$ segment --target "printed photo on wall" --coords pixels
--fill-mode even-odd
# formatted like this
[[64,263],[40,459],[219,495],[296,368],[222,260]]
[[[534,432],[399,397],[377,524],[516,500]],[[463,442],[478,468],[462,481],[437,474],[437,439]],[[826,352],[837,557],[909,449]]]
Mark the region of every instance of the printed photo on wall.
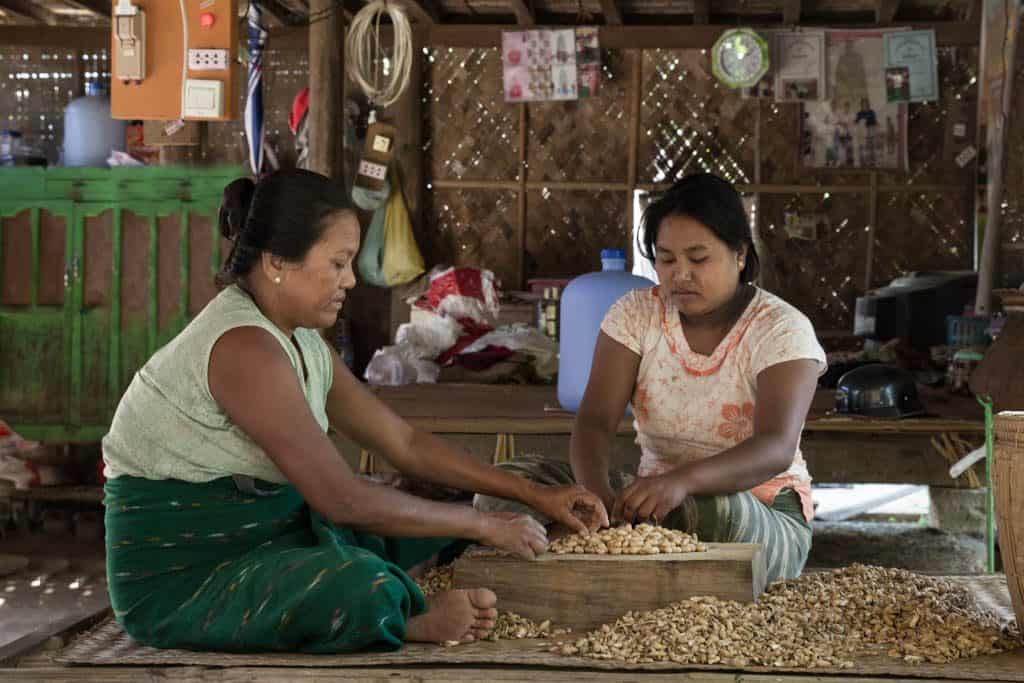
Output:
[[774,44],[776,48],[775,54],[777,62],[775,68],[775,101],[782,102],[819,100],[824,96],[826,84],[825,33],[819,29],[814,31],[785,31],[776,33]]
[[601,59],[597,27],[576,27],[576,62],[578,86],[577,91],[578,97],[582,98],[595,96],[600,85]]
[[908,102],[910,99],[910,76],[908,67],[890,67],[885,70],[887,102]]
[[888,101],[886,76],[883,66],[883,30],[826,31],[828,65],[826,78],[828,86],[827,98],[821,101],[807,101],[802,104],[800,141],[803,166],[813,168],[906,170],[907,104]]

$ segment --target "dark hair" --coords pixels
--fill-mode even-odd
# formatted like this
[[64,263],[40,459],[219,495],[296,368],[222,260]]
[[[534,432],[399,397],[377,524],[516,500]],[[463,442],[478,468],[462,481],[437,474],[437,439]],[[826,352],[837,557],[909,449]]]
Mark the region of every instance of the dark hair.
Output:
[[265,251],[291,262],[299,262],[322,236],[326,217],[339,211],[354,211],[342,185],[320,174],[300,169],[276,171],[255,183],[249,178],[237,179],[225,187],[218,217],[220,233],[234,243],[215,281],[222,287],[232,284],[249,274],[261,255]]
[[643,214],[641,224],[642,230],[638,240],[641,253],[653,263],[655,259],[657,237],[664,219],[671,216],[686,216],[703,224],[731,249],[738,252],[743,246],[747,246],[745,266],[740,274],[740,281],[744,283],[755,281],[759,273],[759,259],[754,247],[751,227],[740,196],[732,184],[713,174],[701,173],[684,177],[649,204]]

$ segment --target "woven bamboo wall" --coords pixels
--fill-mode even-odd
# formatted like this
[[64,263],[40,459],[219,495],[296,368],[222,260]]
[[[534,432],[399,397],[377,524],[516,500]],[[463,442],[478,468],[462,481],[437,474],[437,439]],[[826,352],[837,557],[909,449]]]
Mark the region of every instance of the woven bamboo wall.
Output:
[[640,183],[669,183],[691,173],[702,171],[715,173],[735,183],[752,183],[755,179],[755,112],[759,103],[755,100],[743,100],[735,93],[720,85],[711,73],[708,56],[699,50],[654,50],[643,52],[643,58],[638,169]]
[[83,94],[85,81],[109,82],[109,56],[106,50],[94,51],[60,48],[1,46],[0,51],[0,129],[17,130],[43,150],[51,164],[58,161],[63,141],[64,110],[69,101]]
[[432,178],[508,180],[516,178],[519,154],[518,113],[514,107],[506,106],[503,99],[500,53],[496,49],[477,50],[435,49],[423,60],[425,69],[423,107],[426,128],[430,133],[423,146],[428,158],[426,165]]
[[[757,228],[763,243],[767,285],[807,313],[821,330],[851,331],[854,299],[868,283],[879,286],[904,271],[937,268],[970,268],[973,256],[973,167],[958,168],[951,125],[962,120],[974,127],[976,49],[940,49],[941,103],[910,106],[910,167],[907,173],[877,173],[873,206],[870,173],[804,169],[796,145],[800,109],[797,105],[745,99],[720,85],[711,74],[707,54],[699,50],[604,51],[602,91],[598,97],[576,103],[527,104],[526,179],[518,176],[518,107],[503,103],[498,50],[431,49],[426,64],[424,100],[430,108],[425,128],[429,181],[444,185],[444,201],[433,201],[425,217],[433,261],[471,263],[475,254],[515,287],[519,231],[514,208],[519,189],[526,191],[524,277],[568,277],[597,268],[600,248],[631,246],[629,174],[633,59],[641,59],[635,186],[660,187],[695,171],[709,171],[758,190]],[[793,240],[784,229],[785,212],[824,214],[830,227],[814,241]],[[451,200],[460,181],[486,180],[502,190],[500,202],[470,199],[477,190],[465,189],[456,211]],[[558,187],[558,183],[581,183],[587,189]]]
[[603,55],[601,86],[596,96],[573,102],[549,102],[532,104],[529,108],[529,130],[527,155],[530,180],[626,182],[629,150],[627,90],[631,66],[635,55],[619,51],[604,50]]

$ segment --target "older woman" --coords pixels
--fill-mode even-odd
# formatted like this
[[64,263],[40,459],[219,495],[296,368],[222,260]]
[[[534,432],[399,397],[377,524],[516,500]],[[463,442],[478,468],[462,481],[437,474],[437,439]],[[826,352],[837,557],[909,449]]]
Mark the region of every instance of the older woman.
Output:
[[305,171],[277,172],[258,183],[239,179],[225,190],[220,230],[235,243],[220,278],[225,288],[183,331],[139,370],[121,401],[103,445],[106,477],[108,579],[114,614],[130,635],[149,646],[215,650],[333,652],[397,647],[404,641],[472,640],[488,635],[496,616],[494,594],[486,588],[448,591],[426,600],[405,570],[440,551],[451,553],[455,539],[469,539],[531,558],[547,547],[546,529],[524,514],[479,512],[471,508],[425,500],[355,477],[326,434],[329,425],[386,458],[401,472],[443,484],[519,500],[580,531],[587,528],[573,513],[588,510],[594,525],[608,521],[600,499],[576,486],[542,487],[491,467],[402,421],[352,376],[315,330],[333,324],[355,279],[351,265],[359,247],[359,224],[341,189],[325,177]]

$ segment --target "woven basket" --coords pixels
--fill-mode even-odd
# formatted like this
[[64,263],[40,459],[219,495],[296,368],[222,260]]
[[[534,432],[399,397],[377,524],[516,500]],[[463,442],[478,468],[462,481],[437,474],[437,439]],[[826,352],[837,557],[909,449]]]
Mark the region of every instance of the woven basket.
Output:
[[1009,590],[1019,626],[1024,627],[1024,412],[1003,412],[995,415],[993,428],[994,444],[994,463],[993,474],[1000,548],[1007,577]]

